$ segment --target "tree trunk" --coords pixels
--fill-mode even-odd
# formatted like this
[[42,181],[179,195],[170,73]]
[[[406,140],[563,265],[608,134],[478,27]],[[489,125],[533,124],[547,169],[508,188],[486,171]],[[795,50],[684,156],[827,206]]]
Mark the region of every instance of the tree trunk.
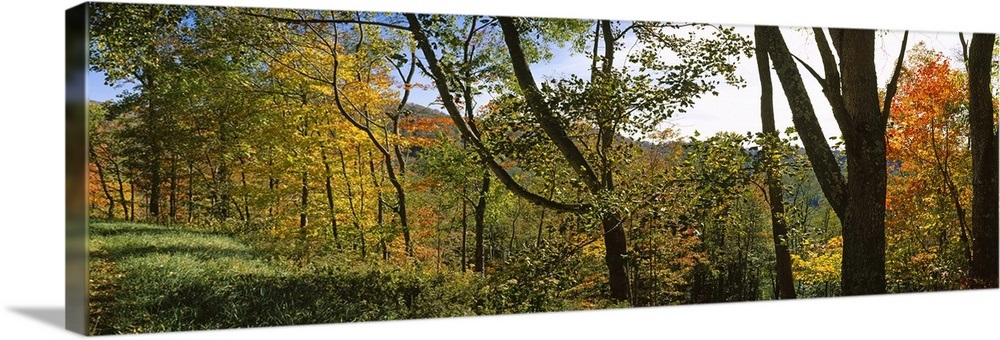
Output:
[[[519,86],[531,111],[538,121],[545,134],[557,148],[576,174],[593,193],[597,194],[611,185],[611,181],[602,181],[595,172],[580,150],[569,137],[558,118],[545,101],[535,82],[521,46],[520,33],[512,19],[508,17],[498,17],[512,63],[512,67]],[[621,220],[617,213],[607,213],[601,219],[606,249],[606,263],[608,267],[611,298],[617,300],[627,300],[630,292],[625,259],[626,243],[624,229],[620,227]],[[609,175],[610,171],[606,168],[601,177]],[[610,67],[610,60],[605,60],[605,68]],[[609,24],[602,23],[606,31]],[[613,133],[606,128],[604,134]],[[613,46],[605,46],[606,49],[613,49]],[[605,37],[612,33],[607,31]]]
[[92,160],[96,166],[98,171],[98,179],[101,183],[101,187],[109,203],[107,211],[107,219],[113,219],[114,215],[114,209],[115,203],[114,199],[110,193],[104,178],[105,178],[103,168],[97,157],[95,152],[91,148],[90,155]]
[[128,221],[129,217],[129,213],[130,209],[128,207],[124,192],[124,182],[121,175],[121,171],[119,166],[112,157],[111,164],[114,169],[114,174],[117,185],[118,183],[117,191],[123,212],[123,219]]
[[484,271],[485,258],[484,249],[484,229],[485,221],[486,199],[490,185],[490,172],[484,171],[482,178],[482,183],[480,187],[478,203],[474,208],[475,232],[474,271],[480,273]]
[[[353,187],[350,181],[346,165],[345,155],[343,151],[338,149],[339,157],[342,173],[347,191],[348,206],[352,217],[352,224],[358,232],[361,255],[362,259],[366,257],[366,249],[364,239],[364,231],[362,226],[361,226],[359,214],[354,201],[354,194]],[[358,249],[358,245],[354,245],[354,249]],[[363,205],[363,199],[361,203]]]
[[468,227],[467,216],[467,199],[465,195],[466,191],[465,187],[463,185],[463,196],[460,198],[462,202],[462,207],[461,224],[462,228],[461,247],[461,253],[460,255],[462,272],[466,272],[468,263],[466,255],[467,253],[467,231]]
[[337,249],[341,249],[341,245],[339,239],[337,221],[333,195],[332,190],[332,174],[328,158],[324,148],[321,152],[322,161],[324,165],[325,175],[325,183],[326,195],[328,206],[328,211],[331,225],[331,229]]
[[189,223],[193,221],[193,190],[194,186],[193,182],[194,176],[193,168],[193,164],[189,162],[188,167],[188,178],[187,182],[188,188],[187,196],[188,200],[188,212],[187,210],[188,215],[187,222]]
[[998,288],[998,181],[997,177],[998,167],[998,137],[994,122],[994,108],[992,94],[990,87],[992,54],[995,38],[994,34],[973,34],[969,51],[969,106],[971,143],[973,163],[973,175],[972,182],[973,192],[972,215],[973,257],[971,272],[972,286],[976,288]]
[[[807,154],[826,197],[842,221],[844,241],[841,276],[843,293],[847,295],[880,294],[886,292],[885,275],[885,231],[884,227],[886,182],[885,136],[888,110],[880,110],[879,95],[874,63],[874,30],[830,29],[832,41],[840,57],[839,70],[832,66],[832,58],[824,36],[816,35],[828,77],[822,79],[809,68],[822,85],[844,136],[849,169],[845,182],[818,125],[814,112],[795,64],[777,28],[765,27],[768,49],[793,113],[793,121],[806,149]],[[886,103],[891,102],[905,47],[906,36],[893,77],[887,86]]]
[[[275,190],[278,183],[277,179],[275,179],[272,173],[274,165],[273,160],[269,160],[268,163],[269,174],[268,175],[268,187],[270,195],[275,195]],[[268,213],[269,217],[274,217],[274,204],[268,204]]]
[[627,267],[626,258],[627,252],[626,235],[624,229],[621,225],[622,221],[618,214],[608,214],[602,218],[602,229],[604,233],[603,237],[606,250],[605,261],[609,271],[609,275],[610,297],[615,300],[624,301],[628,301],[630,293],[630,285],[626,269]]
[[135,186],[131,181],[130,184],[130,202],[129,217],[129,221],[134,221],[135,219]]
[[855,139],[846,144],[848,161],[846,217],[843,224],[843,236],[842,285],[845,295],[881,294],[886,292],[885,271],[885,229],[886,165],[885,144],[886,120],[880,109],[879,96],[874,60],[874,30],[830,30],[840,56],[843,98]]
[[[359,130],[365,133],[370,141],[383,157],[388,178],[396,191],[397,202],[395,211],[399,217],[404,239],[404,247],[408,257],[414,257],[414,252],[408,223],[405,191],[399,177],[405,176],[405,164],[399,149],[395,148],[399,163],[399,175],[398,177],[393,162],[393,157],[386,145],[382,144],[374,134],[371,125],[371,120],[367,113],[362,111],[360,114],[364,117],[363,124],[353,117],[346,109],[341,99],[340,89],[335,82],[332,86],[335,105],[342,117]],[[339,63],[338,53],[333,53],[333,78],[338,80]],[[401,102],[397,107],[397,111],[402,108],[409,93],[408,85],[405,90]],[[405,81],[407,85],[412,78],[413,70],[411,70],[409,75]],[[394,134],[398,134],[398,123],[394,128]],[[336,36],[336,26],[334,28]]]
[[[767,150],[762,148],[760,153],[767,163],[767,195],[771,219],[773,244],[775,249],[778,298],[783,299],[792,299],[796,298],[790,255],[787,240],[787,227],[785,217],[785,209],[783,200],[784,190],[781,184],[781,175],[777,170],[778,164],[770,164],[772,160]],[[755,41],[757,60],[757,64],[762,86],[761,103],[761,111],[762,131],[771,142],[778,142],[779,138],[774,119],[772,83],[767,48],[759,27],[755,31]]]
[[301,183],[300,210],[300,214],[299,225],[300,231],[304,232],[304,229],[307,225],[308,220],[307,216],[308,200],[308,173],[303,170],[301,177],[302,178]]
[[168,198],[169,208],[168,216],[169,218],[169,222],[172,223],[175,221],[177,212],[177,196],[176,192],[178,184],[178,180],[176,166],[176,158],[172,156],[170,161],[169,186],[170,193]]
[[841,174],[840,167],[816,117],[815,112],[797,67],[778,28],[771,26],[759,26],[756,31],[758,35],[762,35],[784,93],[792,113],[793,123],[801,139],[810,163],[825,196],[838,216],[843,220],[845,213],[844,202],[846,194],[846,180]]
[[160,189],[162,178],[159,161],[159,157],[153,157],[152,164],[150,185],[148,210],[150,215],[155,221],[159,222],[160,208],[159,204],[161,194]]
[[219,166],[217,173],[219,178],[214,179],[215,191],[216,191],[213,203],[213,208],[216,218],[220,220],[227,220],[230,216],[229,202],[230,200],[229,177],[229,167],[224,163]]

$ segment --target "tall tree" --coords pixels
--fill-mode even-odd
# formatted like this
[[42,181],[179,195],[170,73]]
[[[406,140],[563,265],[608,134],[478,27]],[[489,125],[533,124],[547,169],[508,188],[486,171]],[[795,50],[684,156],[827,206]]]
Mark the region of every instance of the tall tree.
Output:
[[969,121],[966,112],[968,100],[965,74],[959,69],[953,68],[944,54],[931,52],[921,43],[910,50],[899,81],[899,92],[892,102],[892,112],[887,133],[887,157],[891,171],[888,180],[886,208],[887,258],[887,275],[893,277],[895,291],[919,291],[955,288],[958,276],[943,273],[968,270],[972,256],[968,209],[971,198],[971,154],[969,150]]
[[884,99],[880,95],[874,63],[875,31],[858,29],[830,29],[829,33],[839,61],[839,67],[826,37],[827,33],[821,29],[813,29],[822,59],[825,78],[806,64],[809,71],[821,85],[843,136],[848,164],[847,179],[843,177],[819,125],[795,63],[777,27],[764,27],[770,55],[793,113],[793,121],[806,149],[811,163],[827,198],[842,221],[843,240],[842,288],[845,295],[879,294],[886,292],[885,273],[885,223],[886,163],[885,131],[887,121],[905,51],[908,32],[904,34],[901,50],[892,76],[886,87]]
[[766,180],[767,188],[766,197],[770,210],[773,242],[775,251],[778,297],[782,299],[792,299],[796,298],[793,275],[791,267],[791,259],[788,244],[787,225],[785,216],[784,195],[784,188],[781,182],[782,177],[777,168],[777,157],[771,157],[769,146],[779,142],[779,136],[775,126],[773,96],[773,87],[771,77],[770,61],[768,57],[767,44],[761,31],[762,27],[756,26],[754,35],[757,64],[762,90],[760,103],[761,109],[762,132],[765,144],[759,152],[763,155],[766,171]]
[[974,287],[993,288],[998,287],[998,194],[997,182],[998,162],[998,137],[995,120],[996,100],[992,95],[991,86],[991,72],[993,61],[993,51],[996,38],[994,34],[973,34],[968,53],[969,89],[969,107],[973,161],[973,193],[972,216],[973,252],[972,272]]
[[186,28],[181,22],[189,13],[188,7],[159,5],[153,6],[133,6],[126,4],[95,3],[91,5],[90,25],[92,40],[90,52],[91,69],[105,72],[109,86],[121,81],[131,80],[139,83],[129,100],[119,102],[125,109],[139,114],[140,124],[131,135],[135,141],[134,145],[145,157],[131,159],[144,176],[148,196],[148,211],[152,218],[160,219],[161,186],[165,176],[162,168],[171,129],[171,122],[168,111],[171,105],[167,101],[165,94],[168,90],[166,77],[177,64],[171,62],[175,56],[179,40]]

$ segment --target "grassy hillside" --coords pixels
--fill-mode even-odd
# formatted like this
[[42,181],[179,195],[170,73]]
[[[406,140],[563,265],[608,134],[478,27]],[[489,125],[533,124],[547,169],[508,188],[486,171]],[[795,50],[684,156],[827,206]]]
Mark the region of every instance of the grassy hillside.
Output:
[[264,253],[226,235],[156,225],[129,223],[92,223],[90,227],[91,317],[91,334],[107,334],[229,328],[467,315],[491,313],[490,301],[476,298],[480,286],[471,275],[420,272],[381,265],[358,271],[342,265],[326,267],[311,265],[306,269]]

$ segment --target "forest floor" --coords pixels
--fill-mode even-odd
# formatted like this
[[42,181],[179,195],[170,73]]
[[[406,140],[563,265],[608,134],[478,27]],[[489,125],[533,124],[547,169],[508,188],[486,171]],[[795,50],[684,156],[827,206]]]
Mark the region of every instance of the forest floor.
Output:
[[90,334],[118,334],[288,325],[492,314],[498,312],[479,298],[483,285],[474,276],[463,273],[429,273],[386,266],[359,265],[332,258],[305,265],[262,250],[230,236],[182,227],[132,223],[107,223],[91,222],[90,227],[90,330]]

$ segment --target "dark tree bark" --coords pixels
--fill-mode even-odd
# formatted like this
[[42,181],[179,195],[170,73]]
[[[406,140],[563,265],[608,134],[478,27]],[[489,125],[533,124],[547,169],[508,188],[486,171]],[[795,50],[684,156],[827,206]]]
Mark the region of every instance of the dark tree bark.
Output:
[[998,288],[998,183],[997,179],[998,165],[998,137],[994,118],[994,109],[991,88],[991,67],[993,47],[996,37],[992,34],[973,34],[968,53],[969,87],[969,108],[973,165],[972,169],[973,173],[972,183],[973,191],[972,215],[973,257],[971,272],[972,286],[976,288]]
[[[787,241],[787,226],[785,218],[784,190],[781,184],[781,174],[777,172],[776,164],[768,164],[767,180],[767,196],[771,218],[773,243],[775,248],[776,264],[777,296],[781,299],[792,299],[796,298],[790,255]],[[755,43],[758,69],[762,87],[761,100],[761,110],[762,132],[772,141],[777,142],[779,138],[774,119],[773,93],[769,58],[762,31],[758,26],[755,30]],[[761,153],[767,162],[771,162],[770,158],[766,149],[762,149]]]
[[130,182],[129,191],[130,189],[130,202],[129,217],[129,221],[135,221],[135,186],[134,184]]
[[840,56],[843,98],[850,122],[848,126],[855,138],[845,145],[848,159],[847,192],[847,208],[843,228],[844,243],[842,266],[842,285],[845,295],[879,294],[886,292],[885,271],[885,228],[886,162],[885,147],[886,118],[880,109],[879,95],[874,60],[874,30],[837,29],[830,32]]
[[[270,193],[275,194],[276,189],[278,182],[276,178],[269,171],[268,178],[268,188]],[[274,204],[269,204],[268,209],[268,217],[274,217]],[[268,164],[268,169],[273,169],[274,165],[273,163],[273,159],[269,159]]]
[[129,213],[130,209],[128,207],[124,192],[124,182],[121,175],[121,171],[117,163],[112,159],[111,163],[114,169],[114,173],[115,179],[118,185],[117,192],[119,196],[120,204],[122,208],[123,212],[123,219],[129,220]]

